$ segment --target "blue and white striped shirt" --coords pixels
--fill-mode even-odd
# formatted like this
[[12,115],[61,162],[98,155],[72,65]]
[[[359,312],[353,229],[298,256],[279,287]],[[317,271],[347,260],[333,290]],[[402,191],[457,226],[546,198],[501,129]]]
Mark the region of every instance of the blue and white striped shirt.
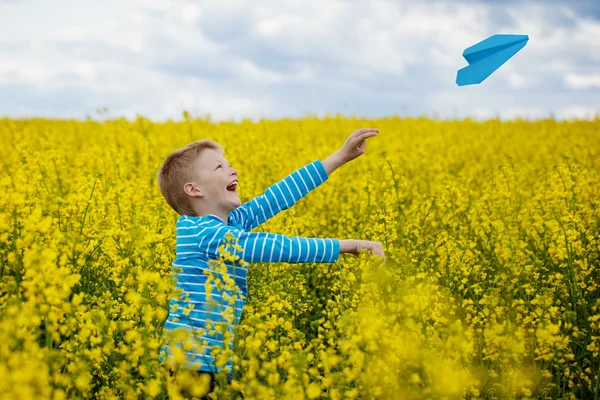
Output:
[[[219,260],[219,248],[225,241],[225,236],[229,231],[237,240],[241,250],[229,250],[243,262],[330,263],[337,261],[340,253],[340,245],[338,239],[308,238],[263,232],[249,232],[283,210],[290,208],[300,199],[328,179],[328,175],[319,159],[290,174],[279,182],[267,188],[265,193],[240,206],[229,214],[227,223],[212,214],[201,216],[182,216],[177,220],[176,239],[176,258],[173,263],[176,286],[183,291],[180,300],[174,299],[170,300],[170,312],[164,327],[166,333],[178,328],[193,329],[199,336],[203,329],[205,334],[200,337],[200,342],[209,346],[197,345],[204,350],[202,355],[192,349],[186,352],[187,360],[195,369],[217,372],[210,349],[215,344],[223,349],[223,333],[206,330],[207,319],[214,323],[223,322],[222,312],[228,309],[234,313],[234,324],[239,323],[248,292],[245,263],[229,261],[225,262],[229,276],[233,278],[238,292],[234,308],[227,300],[233,293],[217,291],[214,285],[210,293],[212,299],[217,305],[208,303],[206,297],[206,284],[208,276],[204,272],[209,269],[209,260]],[[161,361],[166,353],[171,354],[169,346],[161,348]],[[186,316],[183,311],[193,304],[193,309]],[[232,363],[230,359],[224,367],[231,371]],[[228,326],[229,332],[233,332],[233,326]]]

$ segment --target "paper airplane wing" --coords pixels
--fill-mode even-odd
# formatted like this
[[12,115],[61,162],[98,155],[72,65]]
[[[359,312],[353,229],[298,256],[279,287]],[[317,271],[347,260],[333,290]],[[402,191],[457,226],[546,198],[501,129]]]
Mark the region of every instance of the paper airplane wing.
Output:
[[494,35],[477,44],[466,49],[463,53],[464,57],[470,65],[458,71],[457,76],[456,83],[460,86],[480,83],[484,80],[525,46],[529,39],[527,35]]

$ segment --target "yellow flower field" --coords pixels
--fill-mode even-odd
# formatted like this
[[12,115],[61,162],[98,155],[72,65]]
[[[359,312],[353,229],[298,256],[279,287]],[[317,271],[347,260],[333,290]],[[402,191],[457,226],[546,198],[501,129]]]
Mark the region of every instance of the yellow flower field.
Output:
[[389,262],[381,266],[365,252],[358,257],[344,253],[336,264],[249,264],[249,298],[234,340],[234,382],[217,390],[214,398],[272,399],[443,399],[600,398],[600,121],[447,121],[391,118],[374,120],[339,117],[213,123],[208,119],[187,119],[180,122],[157,123],[149,120],[74,121],[0,119],[2,173],[0,179],[0,397],[8,399],[180,399],[185,392],[201,396],[206,383],[182,372],[172,377],[158,359],[170,297],[175,295],[171,263],[175,255],[175,214],[160,194],[155,175],[168,153],[194,140],[212,139],[224,146],[226,158],[239,172],[241,202],[246,202],[295,170],[338,149],[350,133],[361,127],[379,127],[380,135],[368,141],[366,154],[335,171],[323,185],[257,229],[289,235],[382,241]]

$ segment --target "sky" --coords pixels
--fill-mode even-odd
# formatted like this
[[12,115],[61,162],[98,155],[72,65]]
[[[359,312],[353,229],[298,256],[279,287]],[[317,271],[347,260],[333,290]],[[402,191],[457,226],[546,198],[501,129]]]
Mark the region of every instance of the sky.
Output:
[[[193,116],[222,120],[298,118],[339,114],[369,118],[392,116],[424,116],[442,119],[530,118],[591,119],[600,114],[600,0],[544,1],[507,1],[293,0],[252,1],[204,0],[145,1],[132,0],[74,1],[0,0],[0,116],[96,119],[143,116],[154,120],[181,119],[185,109]],[[480,84],[459,87],[455,84],[457,71],[468,65],[462,52],[493,34],[529,34],[529,41],[523,49]]]

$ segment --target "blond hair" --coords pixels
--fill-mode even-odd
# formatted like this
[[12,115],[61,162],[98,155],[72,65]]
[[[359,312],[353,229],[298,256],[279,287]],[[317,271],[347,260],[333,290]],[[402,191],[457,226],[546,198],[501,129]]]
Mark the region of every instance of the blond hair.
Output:
[[170,153],[158,171],[157,179],[160,189],[168,204],[180,215],[194,215],[193,208],[189,196],[185,193],[183,188],[184,184],[197,177],[193,172],[193,168],[198,161],[198,157],[202,150],[211,149],[224,153],[223,147],[217,143],[211,140],[202,140],[193,142],[182,148],[174,151]]

